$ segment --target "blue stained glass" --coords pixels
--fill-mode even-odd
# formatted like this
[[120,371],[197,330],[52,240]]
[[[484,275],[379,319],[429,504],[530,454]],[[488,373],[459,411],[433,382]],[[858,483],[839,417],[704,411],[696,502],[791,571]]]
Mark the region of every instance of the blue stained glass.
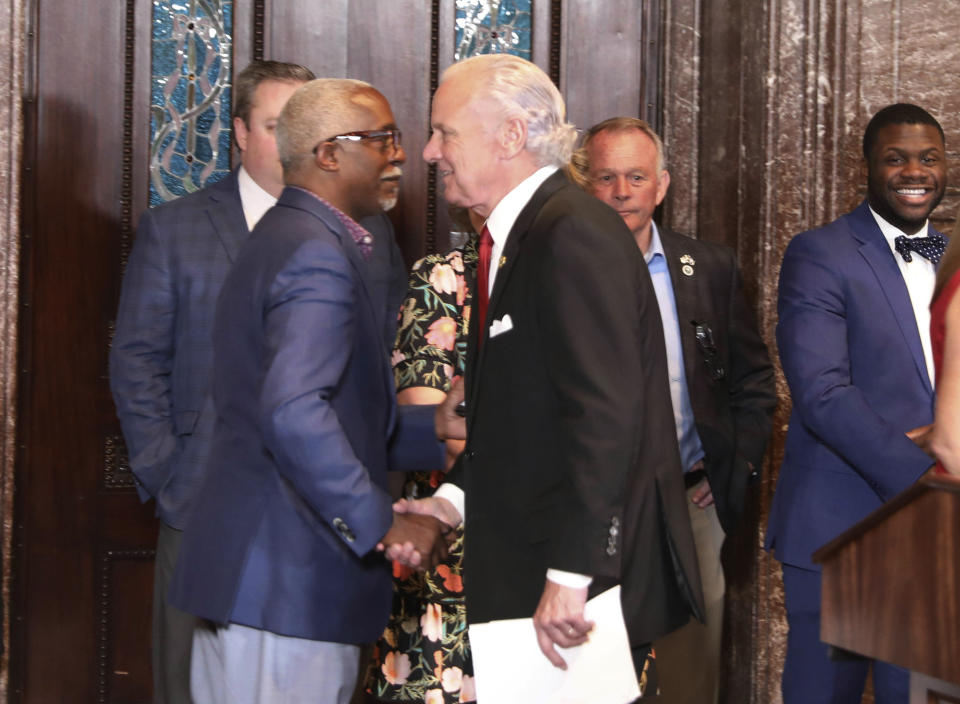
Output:
[[222,178],[230,170],[230,85],[233,0],[153,0],[151,58],[150,163],[150,206],[155,205],[197,190]]
[[456,0],[454,61],[458,61],[478,54],[507,53],[531,60],[531,35],[532,0]]

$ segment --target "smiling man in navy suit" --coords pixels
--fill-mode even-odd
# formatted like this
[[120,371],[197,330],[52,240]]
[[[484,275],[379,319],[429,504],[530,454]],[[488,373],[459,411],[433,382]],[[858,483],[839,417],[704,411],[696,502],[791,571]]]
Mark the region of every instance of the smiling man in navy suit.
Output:
[[[780,355],[793,402],[785,454],[769,518],[767,546],[782,563],[789,634],[782,686],[785,704],[859,703],[870,663],[866,659],[833,661],[819,638],[821,573],[810,554],[916,481],[934,462],[912,439],[911,431],[932,421],[934,377],[929,332],[929,307],[944,237],[929,227],[928,218],[945,192],[947,167],[943,131],[931,114],[912,104],[894,104],[879,111],[868,123],[862,143],[868,171],[868,198],[858,208],[826,226],[795,236],[786,250],[780,276],[777,337]],[[908,702],[908,673],[901,668],[874,661],[874,691],[877,704]]]

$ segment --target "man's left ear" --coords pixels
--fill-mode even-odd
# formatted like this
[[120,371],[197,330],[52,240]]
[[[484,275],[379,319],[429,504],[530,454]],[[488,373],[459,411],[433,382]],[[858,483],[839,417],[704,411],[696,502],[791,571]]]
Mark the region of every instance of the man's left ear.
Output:
[[322,170],[330,172],[340,170],[340,163],[337,152],[336,145],[331,142],[324,142],[317,146],[317,150],[313,156],[315,164]]
[[663,200],[669,187],[670,181],[670,174],[666,169],[660,172],[657,183],[657,198],[656,202],[658,206]]
[[512,158],[524,150],[526,146],[527,138],[527,126],[526,121],[518,117],[512,117],[505,120],[501,126],[500,131],[500,141],[504,154],[504,158]]

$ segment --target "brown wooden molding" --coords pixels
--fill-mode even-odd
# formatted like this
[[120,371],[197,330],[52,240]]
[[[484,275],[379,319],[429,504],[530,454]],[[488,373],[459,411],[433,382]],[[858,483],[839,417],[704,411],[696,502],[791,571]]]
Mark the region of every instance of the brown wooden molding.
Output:
[[107,704],[110,700],[110,684],[113,664],[111,655],[113,651],[112,622],[115,584],[113,580],[116,564],[123,561],[152,562],[155,556],[156,551],[152,549],[122,549],[118,550],[107,550],[102,553],[99,568],[99,586],[97,610],[98,636],[97,668],[98,674],[97,704]]
[[550,11],[550,23],[549,76],[556,86],[560,86],[561,74],[562,36],[562,0],[551,0]]
[[136,26],[136,0],[127,0],[125,4],[124,71],[123,124],[123,142],[121,162],[121,207],[120,230],[120,267],[121,275],[125,270],[132,245],[133,233],[133,204],[134,124],[135,66]]
[[102,486],[107,490],[114,491],[118,490],[127,491],[135,489],[134,476],[130,468],[127,450],[122,435],[118,434],[111,434],[104,438]]
[[[427,215],[424,240],[425,254],[437,253],[437,182],[436,165],[430,162],[427,166],[427,178],[426,199]],[[429,96],[431,101],[438,86],[439,76],[439,46],[440,0],[434,0],[431,9],[429,86]]]

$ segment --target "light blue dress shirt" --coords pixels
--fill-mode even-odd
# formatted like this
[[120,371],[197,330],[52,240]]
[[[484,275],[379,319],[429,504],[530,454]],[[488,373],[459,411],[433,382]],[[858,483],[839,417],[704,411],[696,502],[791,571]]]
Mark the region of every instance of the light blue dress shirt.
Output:
[[651,221],[651,241],[645,257],[656,295],[663,325],[670,389],[682,465],[685,472],[705,456],[696,428],[686,380],[678,317],[671,277],[656,224]]

